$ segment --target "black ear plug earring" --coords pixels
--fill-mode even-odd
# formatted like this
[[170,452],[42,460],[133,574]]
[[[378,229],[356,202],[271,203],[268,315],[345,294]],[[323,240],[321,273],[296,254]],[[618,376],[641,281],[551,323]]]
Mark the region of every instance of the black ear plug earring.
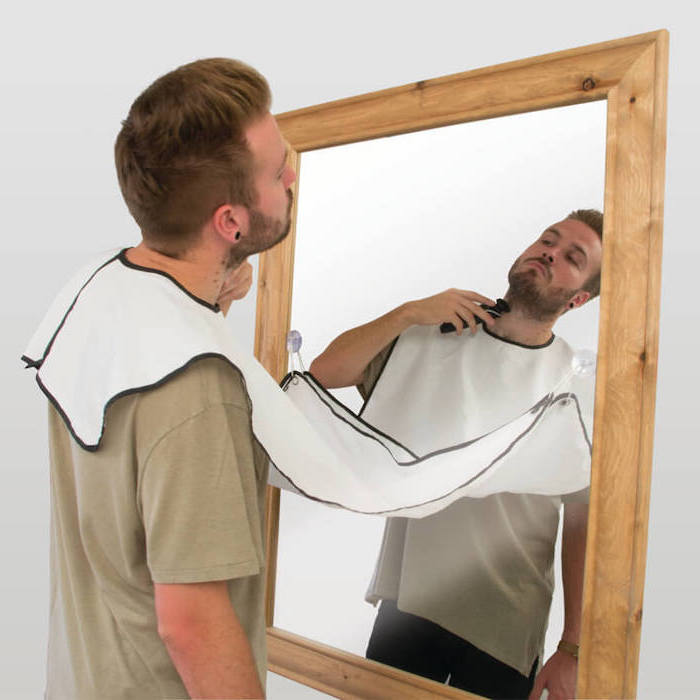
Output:
[[236,240],[239,240],[241,236],[241,234],[240,232],[236,232],[235,237]]
[[574,308],[574,304],[573,302],[569,304],[569,308],[573,309]]

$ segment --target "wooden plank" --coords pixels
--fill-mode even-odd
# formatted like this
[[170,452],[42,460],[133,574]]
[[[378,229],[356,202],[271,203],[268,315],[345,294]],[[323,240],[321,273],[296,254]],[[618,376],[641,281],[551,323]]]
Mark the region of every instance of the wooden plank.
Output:
[[[286,350],[286,336],[289,331],[291,312],[294,252],[296,236],[296,223],[298,208],[298,199],[295,195],[291,216],[291,228],[287,237],[279,244],[259,256],[258,289],[256,313],[255,356],[270,374],[279,382],[287,374],[288,356]],[[266,626],[273,625],[279,522],[280,498],[279,490],[268,485],[266,498],[265,519],[265,546],[267,563],[266,570]],[[290,147],[287,161],[295,171],[298,181],[300,173],[300,155]]]
[[[626,41],[608,42],[583,49],[576,49],[414,83],[400,87],[327,103],[278,115],[277,119],[285,136],[297,151],[303,151],[424,129],[595,100],[604,99],[609,89],[618,83],[642,50],[653,43],[655,34],[644,34]],[[594,82],[594,87],[583,87],[588,79]]]
[[654,109],[651,140],[651,209],[649,225],[649,237],[646,339],[646,357],[644,366],[638,492],[634,537],[634,552],[632,566],[632,585],[630,595],[630,609],[625,668],[626,672],[623,692],[626,697],[636,697],[643,604],[644,581],[645,577],[654,429],[654,421],[659,331],[662,248],[666,146],[668,59],[668,33],[663,32],[655,45],[654,86]]
[[305,684],[338,698],[348,699],[377,700],[395,699],[408,700],[465,700],[482,698],[476,695],[353,655],[276,628],[269,628],[267,633],[268,653],[268,666],[271,671]]
[[660,240],[660,220],[651,221],[652,196],[659,198],[658,177],[653,171],[664,165],[656,133],[665,117],[655,108],[660,95],[655,81],[656,51],[654,44],[646,49],[609,96],[608,153],[606,172],[605,229],[599,338],[599,357],[595,413],[592,494],[590,510],[581,641],[582,648],[577,691],[579,697],[633,697],[636,686],[649,494],[654,392],[658,338],[658,275],[651,272],[659,265],[660,243],[650,245],[652,230]]
[[[296,235],[296,224],[298,201],[295,196],[291,216],[291,227],[289,235],[279,244],[261,254],[259,258],[258,288],[256,317],[255,356],[277,381],[281,381],[287,371],[288,361],[286,349],[286,335],[289,329],[292,295],[294,250]],[[300,174],[300,156],[294,149],[290,149],[288,158],[290,165],[295,169],[298,179]]]

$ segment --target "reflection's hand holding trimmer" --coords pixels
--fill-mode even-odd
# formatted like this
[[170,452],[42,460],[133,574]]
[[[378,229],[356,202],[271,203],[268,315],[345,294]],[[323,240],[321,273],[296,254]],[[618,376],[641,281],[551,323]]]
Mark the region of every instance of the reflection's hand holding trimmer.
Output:
[[[497,318],[510,311],[510,307],[504,299],[498,298],[495,306],[481,305],[493,318]],[[454,324],[447,322],[440,325],[440,330],[442,334],[456,331]],[[475,315],[475,323],[479,324],[483,323],[483,319]],[[463,320],[463,328],[467,328],[468,326],[467,322]]]

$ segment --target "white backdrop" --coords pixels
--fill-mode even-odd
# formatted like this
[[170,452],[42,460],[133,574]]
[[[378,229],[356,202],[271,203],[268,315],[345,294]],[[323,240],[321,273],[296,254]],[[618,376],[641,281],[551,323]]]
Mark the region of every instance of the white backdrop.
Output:
[[[131,102],[153,79],[177,65],[201,57],[218,55],[242,58],[261,70],[271,81],[276,112],[492,64],[662,28],[672,31],[663,286],[655,454],[639,686],[641,699],[697,696],[698,563],[696,535],[700,524],[694,495],[700,485],[692,431],[699,371],[697,360],[699,309],[690,290],[700,252],[696,226],[698,131],[697,17],[694,5],[678,1],[611,3],[597,0],[575,7],[554,0],[478,5],[440,0],[410,8],[405,2],[364,0],[341,6],[318,0],[291,4],[210,2],[181,6],[160,0],[151,2],[15,4],[4,12],[0,33],[0,204],[4,225],[2,259],[2,442],[5,454],[0,467],[0,554],[3,565],[0,599],[0,695],[19,700],[39,697],[43,690],[48,596],[48,488],[44,401],[18,360],[27,339],[68,272],[96,251],[137,242],[137,232],[119,196],[112,160],[113,141]],[[237,304],[230,320],[252,349],[254,298]],[[270,698],[315,697],[319,694],[279,679],[270,679]]]

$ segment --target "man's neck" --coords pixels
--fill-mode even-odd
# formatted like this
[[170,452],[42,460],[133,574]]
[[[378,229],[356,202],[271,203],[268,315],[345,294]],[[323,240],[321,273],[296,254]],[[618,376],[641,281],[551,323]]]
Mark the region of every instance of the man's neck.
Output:
[[221,292],[225,275],[224,265],[205,251],[198,249],[193,249],[181,258],[170,257],[148,247],[145,243],[140,244],[126,251],[126,258],[134,264],[164,272],[172,277],[193,295],[211,304],[215,304]]
[[510,312],[505,313],[495,319],[493,324],[489,329],[492,333],[504,339],[521,344],[534,346],[547,344],[552,336],[552,329],[556,319],[538,320],[534,319],[515,303],[506,296],[511,308]]

